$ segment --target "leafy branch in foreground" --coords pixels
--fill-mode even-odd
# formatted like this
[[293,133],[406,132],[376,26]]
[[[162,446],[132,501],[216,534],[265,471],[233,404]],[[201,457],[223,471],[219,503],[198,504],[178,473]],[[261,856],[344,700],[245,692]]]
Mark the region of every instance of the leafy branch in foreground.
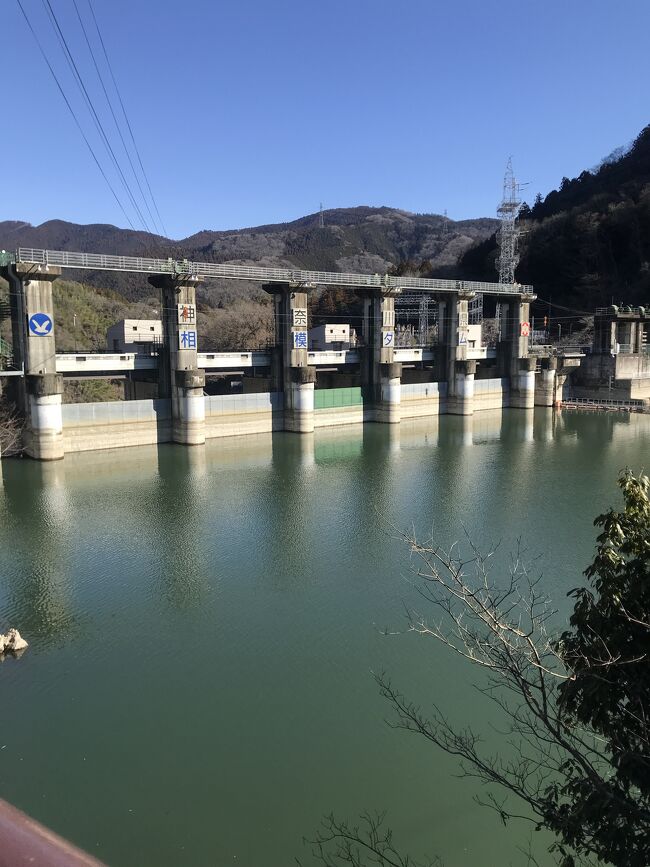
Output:
[[[576,601],[569,628],[559,636],[550,631],[556,612],[518,555],[514,557],[506,581],[494,582],[488,567],[490,559],[469,542],[466,558],[456,545],[450,552],[405,534],[415,564],[413,584],[432,617],[409,612],[409,630],[436,640],[484,672],[479,690],[496,705],[505,721],[504,739],[505,755],[485,753],[480,735],[468,726],[459,730],[436,705],[425,710],[404,696],[384,674],[377,678],[382,693],[396,713],[392,726],[414,732],[459,760],[462,774],[480,780],[487,794],[477,800],[495,809],[504,823],[517,818],[551,830],[556,839],[551,848],[565,867],[594,860],[619,867],[646,867],[650,862],[650,503],[648,478],[625,472],[619,480],[624,500],[623,512],[611,510],[594,521],[601,528],[595,560],[585,573],[592,585],[571,591]],[[364,850],[352,847],[364,839],[357,829],[329,818],[329,832],[314,852],[325,865],[350,864],[413,865],[395,853],[370,850],[370,857],[364,862]],[[344,840],[351,848],[338,851],[338,860],[328,860],[327,846]],[[341,860],[350,851],[358,860]]]

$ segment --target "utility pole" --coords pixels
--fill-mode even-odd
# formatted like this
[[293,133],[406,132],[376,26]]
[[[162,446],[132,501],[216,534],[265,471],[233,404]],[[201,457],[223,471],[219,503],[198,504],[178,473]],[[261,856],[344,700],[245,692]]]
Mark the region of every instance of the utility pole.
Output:
[[319,214],[319,228],[322,229],[324,228],[324,216],[323,205],[321,201],[320,205]]

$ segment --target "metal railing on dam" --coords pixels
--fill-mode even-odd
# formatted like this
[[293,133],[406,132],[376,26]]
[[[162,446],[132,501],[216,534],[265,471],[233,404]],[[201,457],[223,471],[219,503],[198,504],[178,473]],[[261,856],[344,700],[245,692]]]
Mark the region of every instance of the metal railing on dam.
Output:
[[338,272],[324,272],[285,268],[272,268],[231,264],[219,264],[182,260],[121,256],[26,248],[18,248],[14,258],[16,263],[77,269],[103,270],[150,274],[247,280],[266,283],[285,283],[301,285],[340,286],[397,290],[413,289],[425,292],[456,293],[479,293],[504,296],[515,296],[533,293],[533,286],[517,284],[505,284],[477,281],[452,280]]

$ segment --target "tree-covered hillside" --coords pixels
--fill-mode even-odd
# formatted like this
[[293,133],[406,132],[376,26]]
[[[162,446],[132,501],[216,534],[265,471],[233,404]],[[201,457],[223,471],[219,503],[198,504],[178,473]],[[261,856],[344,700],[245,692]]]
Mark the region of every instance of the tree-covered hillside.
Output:
[[[559,188],[550,192],[543,200],[539,195],[531,208],[525,204],[521,212],[522,231],[521,256],[516,278],[521,282],[533,284],[538,294],[558,302],[589,311],[596,307],[618,301],[637,303],[650,302],[650,126],[646,126],[628,149],[623,149],[591,171],[584,171],[575,179],[563,178]],[[469,279],[495,279],[496,237],[492,236],[463,255],[459,263],[459,275]]]

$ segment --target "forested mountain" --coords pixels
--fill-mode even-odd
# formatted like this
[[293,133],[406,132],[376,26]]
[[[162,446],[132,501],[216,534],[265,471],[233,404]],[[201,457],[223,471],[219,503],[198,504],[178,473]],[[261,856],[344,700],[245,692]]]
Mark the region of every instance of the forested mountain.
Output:
[[[320,214],[313,214],[292,222],[227,232],[203,231],[179,242],[106,225],[83,226],[54,220],[35,227],[25,222],[0,222],[0,249],[13,250],[21,246],[47,249],[180,258],[221,263],[231,262],[335,271],[358,271],[376,273],[421,267],[427,273],[433,266],[453,268],[460,254],[492,233],[498,223],[493,218],[455,222],[438,215],[419,215],[388,208],[359,207],[324,211],[324,227],[320,227]],[[148,285],[146,275],[66,270],[64,278],[55,284],[57,341],[64,351],[75,348],[87,350],[103,348],[108,319],[158,315],[158,292]],[[270,298],[256,282],[206,280],[198,292],[201,345],[204,350],[227,350],[261,345],[271,338],[273,325]],[[356,298],[325,293],[312,301],[314,314],[331,315],[332,306],[354,305]],[[10,339],[8,322],[4,322],[2,337]],[[0,300],[8,288],[0,279]]]
[[[559,187],[544,198],[537,196],[532,208],[525,204],[521,211],[521,258],[517,273],[519,282],[533,284],[538,294],[558,302],[589,311],[598,306],[620,301],[635,303],[650,303],[650,126],[646,126],[628,149],[621,149],[595,169],[583,172],[575,179],[563,178]],[[495,261],[498,253],[495,235],[463,254],[458,266],[458,274],[468,279],[495,279]]]
[[[382,274],[406,261],[430,262],[432,267],[453,267],[461,254],[496,230],[496,220],[488,218],[455,222],[439,215],[427,214],[422,215],[389,208],[358,207],[346,209],[332,209],[324,212],[324,227],[320,227],[318,213],[287,223],[230,231],[203,231],[182,240],[177,241],[105,225],[80,225],[54,220],[35,227],[23,222],[0,222],[0,248],[12,250],[19,246],[87,252],[106,252],[115,254],[183,258],[221,263],[230,262],[334,271],[358,271]],[[87,272],[75,275],[82,281],[121,291],[129,298],[141,297],[143,278],[106,272],[95,274]],[[212,294],[217,300],[225,301],[251,293],[251,287],[232,282],[228,285],[216,286]]]
[[[324,227],[320,227],[318,212],[288,223],[229,231],[204,231],[177,241],[105,225],[80,225],[54,220],[35,227],[21,221],[0,222],[0,248],[14,249],[20,246],[131,255],[183,258],[205,261],[286,266],[329,271],[408,272],[493,281],[497,279],[495,262],[498,252],[495,233],[498,221],[487,218],[455,222],[435,214],[414,214],[391,208],[359,207],[324,211]],[[643,130],[629,148],[620,149],[594,169],[583,171],[576,179],[563,178],[559,188],[521,209],[521,257],[516,279],[532,284],[540,297],[586,311],[612,302],[650,303],[650,125]],[[150,295],[142,275],[82,272],[68,275],[93,285],[116,290],[132,301]],[[203,302],[214,307],[227,307],[238,301],[261,299],[260,287],[233,281],[210,281],[201,292]]]

